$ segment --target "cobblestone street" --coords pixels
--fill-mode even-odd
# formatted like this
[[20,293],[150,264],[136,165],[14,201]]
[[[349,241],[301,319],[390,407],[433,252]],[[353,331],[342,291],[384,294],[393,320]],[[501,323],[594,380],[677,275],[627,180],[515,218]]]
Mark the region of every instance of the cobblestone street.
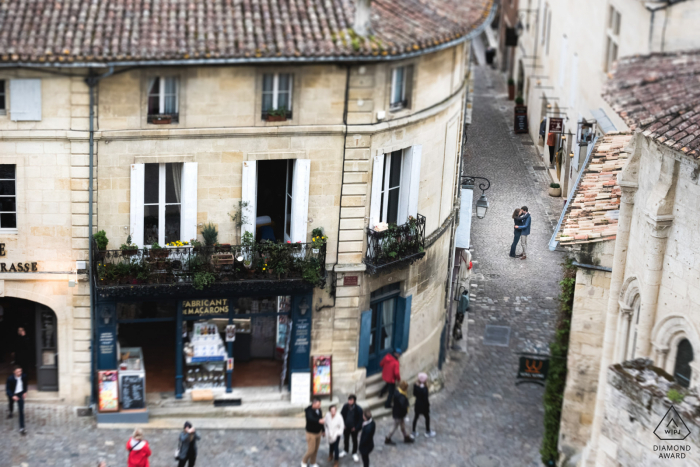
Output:
[[[444,366],[445,389],[433,397],[431,423],[438,436],[430,439],[420,436],[414,445],[384,446],[383,439],[390,427],[388,419],[378,422],[375,450],[371,458],[374,466],[419,466],[520,467],[541,465],[539,451],[543,427],[542,387],[533,385],[514,386],[519,351],[546,352],[555,324],[563,257],[561,253],[548,251],[547,245],[563,205],[563,199],[547,197],[548,177],[528,135],[514,135],[512,131],[512,102],[507,101],[505,82],[500,74],[486,67],[474,66],[476,77],[473,118],[469,131],[464,165],[466,174],[490,178],[491,187],[487,194],[490,206],[485,219],[474,219],[472,227],[474,262],[471,291],[473,296],[468,333],[468,353],[453,352],[449,363]],[[16,420],[6,420],[3,409],[1,424],[0,467],[96,466],[99,458],[106,459],[110,467],[126,465],[125,443],[131,433],[125,430],[96,430],[89,419],[76,419],[57,409],[38,410],[47,421],[39,427],[35,414],[28,418],[28,435],[22,438],[16,430]],[[202,432],[197,465],[207,467],[240,466],[298,466],[305,449],[304,434],[300,431],[235,431],[211,430]],[[512,234],[511,214],[514,208],[528,205],[533,218],[527,260],[512,259],[508,255]],[[146,436],[153,451],[151,467],[172,466],[177,432],[165,430],[146,430]],[[487,324],[511,328],[507,345],[488,345],[483,341]],[[327,445],[324,441],[318,458],[320,466],[326,466]],[[357,465],[347,456],[340,465]]]

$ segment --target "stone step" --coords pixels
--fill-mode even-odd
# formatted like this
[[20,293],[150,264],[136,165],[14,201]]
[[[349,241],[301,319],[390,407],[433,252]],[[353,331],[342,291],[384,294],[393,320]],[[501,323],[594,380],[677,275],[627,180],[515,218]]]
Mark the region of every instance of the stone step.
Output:
[[374,397],[378,397],[381,390],[385,383],[380,377],[378,381],[371,382],[367,381],[366,386],[365,398],[369,399]]
[[[306,426],[304,417],[233,417],[207,418],[191,417],[186,420],[190,421],[197,430],[219,430],[224,429],[247,430],[273,430],[302,429]],[[117,423],[107,424],[98,423],[96,428],[103,429],[126,429],[133,430],[135,427],[149,429],[163,429],[182,430],[183,418],[179,417],[161,417],[155,418],[151,417],[148,423],[142,424],[121,424]]]
[[[277,418],[282,417],[303,418],[305,409],[309,404],[293,404],[287,400],[267,400],[249,401],[243,400],[241,406],[231,406],[215,407],[213,401],[203,402],[180,401],[163,405],[148,404],[148,408],[151,419],[182,417],[186,418],[223,418],[266,417]],[[322,400],[322,407],[325,412],[330,404],[335,404],[339,402],[336,396],[332,401]]]

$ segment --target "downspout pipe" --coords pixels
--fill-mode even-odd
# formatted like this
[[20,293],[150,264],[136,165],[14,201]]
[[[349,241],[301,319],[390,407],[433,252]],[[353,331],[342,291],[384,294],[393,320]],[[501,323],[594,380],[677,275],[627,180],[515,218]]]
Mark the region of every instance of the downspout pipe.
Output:
[[114,73],[114,66],[110,66],[108,71],[101,75],[94,75],[91,69],[89,76],[84,80],[89,89],[89,182],[88,191],[89,205],[88,209],[89,213],[88,226],[88,278],[90,285],[89,289],[90,293],[90,312],[92,319],[92,351],[91,380],[91,405],[96,404],[96,347],[95,324],[97,321],[95,314],[95,303],[93,275],[93,201],[94,155],[94,90],[99,81],[110,76]]

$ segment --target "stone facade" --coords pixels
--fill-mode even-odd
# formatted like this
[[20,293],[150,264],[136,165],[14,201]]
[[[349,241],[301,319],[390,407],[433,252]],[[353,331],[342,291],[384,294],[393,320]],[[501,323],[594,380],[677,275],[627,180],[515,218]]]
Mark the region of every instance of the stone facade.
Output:
[[[369,308],[369,294],[384,284],[401,281],[401,296],[412,295],[410,343],[402,364],[407,378],[437,366],[441,330],[445,321],[445,297],[453,228],[460,141],[462,136],[469,42],[403,61],[344,66],[332,64],[297,66],[240,66],[119,69],[96,86],[95,127],[95,230],[106,231],[110,249],[118,249],[130,233],[130,165],[153,162],[197,162],[197,225],[211,222],[218,227],[220,243],[237,243],[238,233],[230,216],[242,198],[242,166],[245,161],[310,159],[310,171],[307,232],[322,226],[328,238],[327,267],[336,283],[335,298],[328,290],[315,290],[311,355],[333,353],[334,393],[364,392],[365,369],[358,366],[359,313]],[[87,259],[89,99],[84,70],[53,74],[7,68],[0,71],[0,80],[27,77],[42,79],[42,119],[33,123],[11,121],[12,96],[8,97],[8,115],[0,116],[0,163],[18,164],[18,235],[1,235],[11,260],[38,261],[40,273],[4,277],[4,296],[27,298],[47,305],[57,314],[59,326],[60,394],[73,405],[83,405],[89,392],[91,330],[88,286],[83,275],[77,288],[68,288],[68,273],[77,271],[75,261]],[[427,218],[426,235],[435,237],[422,260],[386,274],[368,276],[363,263],[371,198],[373,155],[422,145],[418,212]],[[269,72],[294,74],[293,118],[285,122],[267,122],[260,119],[262,75]],[[179,122],[168,125],[147,123],[147,85],[153,76],[178,76]],[[392,69],[401,65],[413,65],[409,108],[389,111]],[[358,275],[357,286],[342,286],[346,274]],[[64,271],[65,275],[42,275],[41,271]]]

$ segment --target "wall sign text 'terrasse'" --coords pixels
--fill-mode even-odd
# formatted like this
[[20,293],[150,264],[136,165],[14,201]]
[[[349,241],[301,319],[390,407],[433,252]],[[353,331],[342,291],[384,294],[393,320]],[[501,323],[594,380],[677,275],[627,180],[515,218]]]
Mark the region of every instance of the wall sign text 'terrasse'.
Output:
[[[36,262],[25,262],[9,263],[9,267],[6,262],[0,262],[0,273],[5,272],[37,272],[38,270],[37,265],[39,264]],[[0,243],[0,256],[6,256],[5,243]]]

